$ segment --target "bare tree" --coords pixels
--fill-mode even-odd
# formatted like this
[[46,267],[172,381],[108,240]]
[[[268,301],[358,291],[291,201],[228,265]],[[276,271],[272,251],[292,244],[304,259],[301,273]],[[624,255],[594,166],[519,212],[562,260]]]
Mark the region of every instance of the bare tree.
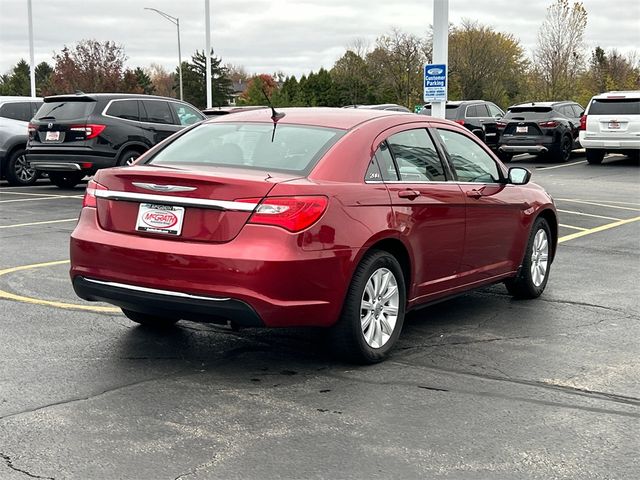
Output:
[[155,90],[155,94],[162,96],[178,98],[174,89],[175,79],[175,74],[168,72],[165,68],[158,64],[153,63],[147,70],[147,73],[151,79],[152,84]]
[[583,50],[583,37],[587,22],[587,12],[581,1],[570,5],[568,0],[556,0],[549,8],[544,21],[538,33],[538,40],[537,47],[534,53],[535,66],[534,70],[540,84],[540,93],[545,99],[552,100],[569,98],[573,92],[576,80],[584,65]]

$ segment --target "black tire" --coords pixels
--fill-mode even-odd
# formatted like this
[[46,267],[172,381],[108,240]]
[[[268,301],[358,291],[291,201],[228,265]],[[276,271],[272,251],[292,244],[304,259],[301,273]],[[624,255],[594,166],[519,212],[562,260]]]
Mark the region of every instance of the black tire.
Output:
[[[506,280],[505,284],[509,293],[514,297],[520,299],[531,299],[539,297],[544,290],[548,281],[551,264],[553,239],[548,223],[545,219],[539,217],[534,221],[531,231],[520,270],[516,277]],[[534,245],[536,237],[541,230],[545,232],[548,248],[547,259],[548,261],[542,282],[535,282],[533,277],[532,268],[534,260]]]
[[127,149],[119,157],[117,162],[117,166],[127,166],[137,159],[141,154],[139,151],[132,149]]
[[[388,252],[379,250],[373,250],[367,253],[356,269],[349,287],[339,321],[332,328],[330,334],[332,345],[337,355],[346,360],[363,364],[371,364],[383,361],[396,342],[400,334],[404,320],[406,299],[406,289],[402,269],[396,258]],[[368,344],[361,324],[362,316],[362,305],[367,285],[374,273],[381,269],[386,269],[392,274],[397,286],[398,297],[397,318],[391,334],[384,344],[377,349]],[[376,328],[377,323],[383,333],[382,318],[388,319],[383,313],[378,312],[368,328]],[[381,317],[379,323],[377,314]]]
[[169,328],[179,321],[179,318],[151,315],[133,311],[123,308],[122,311],[125,316],[132,321],[150,328],[161,329]]
[[81,172],[49,172],[49,178],[51,183],[62,189],[69,189],[73,188],[85,177],[85,173]]
[[25,149],[20,148],[13,152],[6,163],[6,171],[5,175],[9,184],[13,186],[24,186],[33,185],[37,180],[39,176],[37,170],[28,167],[25,155]]
[[568,162],[571,156],[572,146],[572,139],[568,136],[564,135],[561,139],[559,143],[554,147],[552,155],[553,159],[560,162]]
[[596,164],[601,164],[604,158],[605,152],[604,150],[585,149],[585,153],[586,157],[588,163],[593,165]]
[[498,156],[500,160],[504,163],[508,163],[512,161],[513,155],[512,153],[500,152],[498,152]]

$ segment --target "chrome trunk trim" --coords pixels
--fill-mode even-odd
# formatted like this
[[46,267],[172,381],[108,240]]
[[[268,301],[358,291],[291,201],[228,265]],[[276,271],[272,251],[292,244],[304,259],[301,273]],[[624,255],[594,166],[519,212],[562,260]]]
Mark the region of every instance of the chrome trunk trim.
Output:
[[229,211],[240,211],[251,212],[256,208],[258,204],[232,201],[198,198],[163,195],[147,194],[132,192],[127,192],[108,190],[95,190],[95,196],[99,198],[118,201],[144,202],[167,205],[178,206],[206,208]]

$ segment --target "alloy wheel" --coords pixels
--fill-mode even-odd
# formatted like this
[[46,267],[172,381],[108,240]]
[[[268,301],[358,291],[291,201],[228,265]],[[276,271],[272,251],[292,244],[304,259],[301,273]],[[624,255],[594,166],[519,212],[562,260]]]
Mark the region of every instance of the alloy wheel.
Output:
[[18,157],[15,162],[15,170],[16,176],[21,182],[26,183],[30,182],[37,174],[36,170],[30,167],[28,163],[25,155],[23,154]]
[[549,257],[549,245],[547,235],[544,229],[539,229],[534,238],[531,257],[531,278],[534,285],[538,288],[544,281],[547,273]]
[[397,280],[393,273],[388,268],[379,268],[373,272],[366,283],[361,302],[361,314],[360,318],[362,331],[366,343],[373,348],[381,348],[388,342],[394,331],[397,322],[400,297]]

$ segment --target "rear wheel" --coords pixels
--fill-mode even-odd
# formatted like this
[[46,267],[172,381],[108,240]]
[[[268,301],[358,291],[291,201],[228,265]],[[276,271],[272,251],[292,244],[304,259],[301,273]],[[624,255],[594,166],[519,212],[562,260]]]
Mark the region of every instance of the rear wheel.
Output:
[[52,183],[62,189],[70,189],[76,186],[84,177],[86,173],[80,172],[49,172],[49,178]]
[[399,336],[404,320],[406,296],[404,279],[401,267],[395,257],[386,251],[375,250],[368,253],[357,267],[347,294],[340,319],[332,329],[331,335],[336,352],[344,358],[359,363],[374,363],[382,361],[393,347]]
[[510,163],[513,157],[513,154],[511,153],[502,152],[498,152],[498,156],[501,161],[505,163]]
[[572,147],[572,139],[568,136],[564,135],[560,142],[554,149],[553,155],[554,159],[561,162],[565,162],[569,161],[571,155]]
[[133,311],[123,308],[122,311],[126,317],[135,322],[151,328],[164,329],[172,326],[180,320],[177,318],[156,316]]
[[602,163],[603,159],[604,159],[605,151],[603,150],[586,149],[585,153],[586,155],[587,162],[590,164],[598,164]]
[[133,164],[141,154],[138,150],[128,149],[123,152],[120,156],[117,163],[118,166],[129,166]]
[[26,186],[34,184],[38,178],[38,174],[36,170],[32,168],[30,168],[26,158],[24,149],[18,149],[11,155],[7,162],[6,177],[7,180],[10,185],[19,186]]
[[528,299],[536,298],[541,295],[545,288],[547,283],[551,264],[551,251],[552,239],[549,226],[547,222],[544,218],[538,218],[534,223],[526,249],[524,259],[519,273],[517,277],[504,281],[507,289],[515,298]]

